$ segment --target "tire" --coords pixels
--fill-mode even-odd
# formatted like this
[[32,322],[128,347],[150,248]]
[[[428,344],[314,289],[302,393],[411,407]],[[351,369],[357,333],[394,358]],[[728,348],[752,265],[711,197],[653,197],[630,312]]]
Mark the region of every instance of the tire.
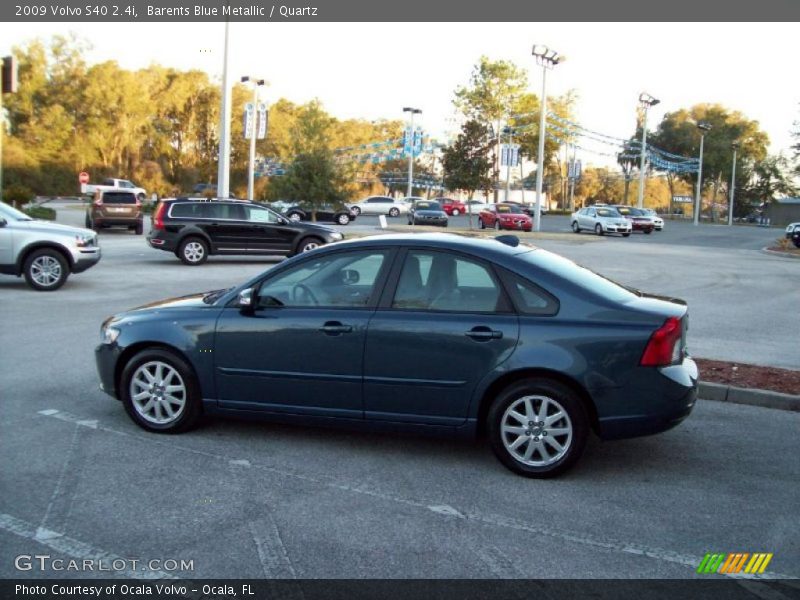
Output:
[[496,220],[494,225],[494,229],[497,231],[501,231],[502,229],[502,227],[499,220]]
[[460,212],[458,209],[453,209],[452,212],[452,216],[457,217],[455,216],[459,216]]
[[141,193],[140,192],[137,196],[137,199],[141,202],[143,202],[145,199],[145,194]]
[[290,221],[294,223],[300,222],[302,219],[302,215],[296,212],[292,212],[287,215],[287,216]]
[[577,221],[573,221],[572,224],[572,231],[577,234],[579,234],[581,231],[580,226],[579,226]]
[[324,245],[324,241],[316,237],[310,236],[302,239],[298,245],[296,254],[301,254],[315,249],[323,245]]
[[649,235],[649,233],[650,235],[653,231],[652,227],[651,229],[648,229],[644,230],[644,233]]
[[[534,478],[545,478],[557,476],[572,467],[584,451],[589,431],[589,420],[585,406],[572,390],[560,383],[549,379],[528,379],[513,384],[504,390],[495,400],[489,410],[486,423],[492,448],[499,461],[516,474]],[[511,412],[515,412],[524,418],[514,417]],[[557,418],[559,411],[563,416]]]
[[35,251],[28,255],[23,266],[24,277],[29,286],[37,291],[55,291],[64,285],[70,273],[68,261],[61,252],[52,248],[45,248]]
[[623,233],[622,236],[625,237],[630,237],[631,234],[629,233]]
[[481,219],[479,219],[479,228],[482,229],[486,229],[486,226],[483,220]]
[[[123,370],[120,382],[120,396],[127,413],[134,422],[145,430],[160,433],[178,433],[189,430],[197,424],[202,414],[202,407],[200,390],[192,369],[183,359],[173,352],[158,347],[141,351],[128,361]],[[170,409],[174,414],[170,415]]]
[[599,222],[595,227],[595,233],[600,236],[604,236],[604,232],[601,224]]
[[89,216],[88,213],[85,217],[85,228],[90,229],[92,229],[92,221]]
[[143,233],[143,222],[142,224],[141,222],[136,225],[134,231],[136,236],[137,235],[142,235]]
[[183,263],[190,266],[197,266],[202,264],[207,261],[209,249],[207,244],[202,238],[196,237],[187,237],[181,242],[177,252],[178,256]]
[[343,225],[348,225],[350,222],[350,216],[344,213],[341,214],[336,217],[338,224]]
[[399,209],[395,207],[394,207],[390,209],[388,214],[389,214],[390,217],[398,217],[400,213]]
[[361,210],[358,206],[354,206],[353,208],[352,206],[352,211],[356,216],[360,216],[361,214]]
[[793,243],[795,247],[800,248],[800,238],[796,239],[793,239]]

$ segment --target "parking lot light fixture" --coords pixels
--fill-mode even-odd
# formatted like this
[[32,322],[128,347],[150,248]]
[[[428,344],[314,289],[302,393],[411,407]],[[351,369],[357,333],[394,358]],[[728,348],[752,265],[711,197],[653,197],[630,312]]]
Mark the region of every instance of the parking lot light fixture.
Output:
[[660,100],[643,91],[639,96],[639,104],[643,111],[642,134],[639,180],[638,200],[637,204],[638,208],[643,208],[643,204],[645,185],[645,171],[647,130],[647,117],[649,108],[660,103]]
[[699,220],[701,205],[702,173],[703,160],[704,140],[705,134],[712,129],[711,125],[705,122],[698,122],[697,127],[701,134],[699,155],[698,174],[697,186],[693,219],[693,223],[695,226],[699,224]]
[[532,53],[538,65],[542,66],[542,90],[540,112],[538,157],[537,162],[536,195],[536,201],[534,215],[534,230],[539,231],[541,227],[541,214],[544,159],[544,145],[546,133],[546,114],[547,110],[546,95],[546,71],[567,59],[545,45],[533,44]]
[[740,146],[740,142],[734,141],[731,146],[733,152],[731,181],[729,193],[728,225],[732,227],[733,221],[734,200],[735,194],[736,161],[737,151]]
[[[257,131],[257,123],[253,122],[252,133],[250,140],[248,172],[248,199],[252,201],[254,198],[254,166]],[[258,111],[258,92],[259,88],[265,85],[265,80],[249,76],[244,76],[240,78],[242,83],[251,83],[253,86],[253,97],[254,119],[257,119]]]
[[414,150],[414,115],[423,113],[421,109],[410,107],[404,107],[402,111],[410,113],[410,121],[408,133],[411,139],[408,139],[410,151],[409,153],[408,174],[407,197],[412,197],[412,191],[413,170]]

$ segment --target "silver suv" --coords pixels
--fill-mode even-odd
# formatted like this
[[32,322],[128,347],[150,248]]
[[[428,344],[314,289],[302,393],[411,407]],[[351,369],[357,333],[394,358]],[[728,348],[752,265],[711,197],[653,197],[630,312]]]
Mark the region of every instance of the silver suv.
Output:
[[32,219],[22,212],[0,201],[0,273],[19,276],[23,275],[30,286],[39,291],[52,291],[62,287],[70,273],[79,273],[95,265],[102,258],[95,231],[73,227]]

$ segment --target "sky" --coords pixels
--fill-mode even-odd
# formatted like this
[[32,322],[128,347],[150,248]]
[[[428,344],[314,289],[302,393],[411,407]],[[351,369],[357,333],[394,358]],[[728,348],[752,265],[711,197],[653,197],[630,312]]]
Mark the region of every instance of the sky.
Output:
[[[317,97],[336,118],[403,119],[402,106],[422,108],[423,128],[441,140],[457,128],[452,100],[454,89],[469,82],[471,70],[481,56],[512,61],[529,72],[529,90],[540,95],[542,74],[530,53],[534,43],[546,44],[568,58],[547,75],[547,96],[577,92],[576,119],[584,128],[624,139],[633,134],[638,96],[643,90],[662,101],[650,110],[648,120],[651,131],[666,113],[701,103],[719,103],[759,122],[771,141],[770,152],[790,154],[792,122],[800,120],[800,82],[794,66],[800,51],[796,23],[282,23],[230,23],[229,76],[236,82],[243,74],[265,79],[270,83],[261,96],[269,102],[283,97],[299,104]],[[62,23],[0,24],[0,53],[7,54],[13,46],[39,37],[47,41],[52,35],[73,32],[94,46],[88,54],[89,62],[112,60],[131,70],[155,63],[180,69],[201,69],[220,80],[223,66],[224,23],[92,23]],[[615,151],[610,147],[587,143],[579,153],[585,164],[607,164],[611,159],[593,151]]]

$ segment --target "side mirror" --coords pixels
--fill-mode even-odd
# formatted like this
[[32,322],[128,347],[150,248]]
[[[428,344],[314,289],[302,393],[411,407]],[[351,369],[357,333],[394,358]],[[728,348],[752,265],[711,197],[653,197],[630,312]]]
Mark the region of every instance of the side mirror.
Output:
[[358,271],[350,269],[346,269],[341,272],[341,283],[349,285],[353,285],[358,283],[360,279],[360,275]]
[[254,312],[253,295],[253,288],[246,288],[248,289],[241,290],[238,295],[238,304],[240,309],[245,313],[250,313]]

